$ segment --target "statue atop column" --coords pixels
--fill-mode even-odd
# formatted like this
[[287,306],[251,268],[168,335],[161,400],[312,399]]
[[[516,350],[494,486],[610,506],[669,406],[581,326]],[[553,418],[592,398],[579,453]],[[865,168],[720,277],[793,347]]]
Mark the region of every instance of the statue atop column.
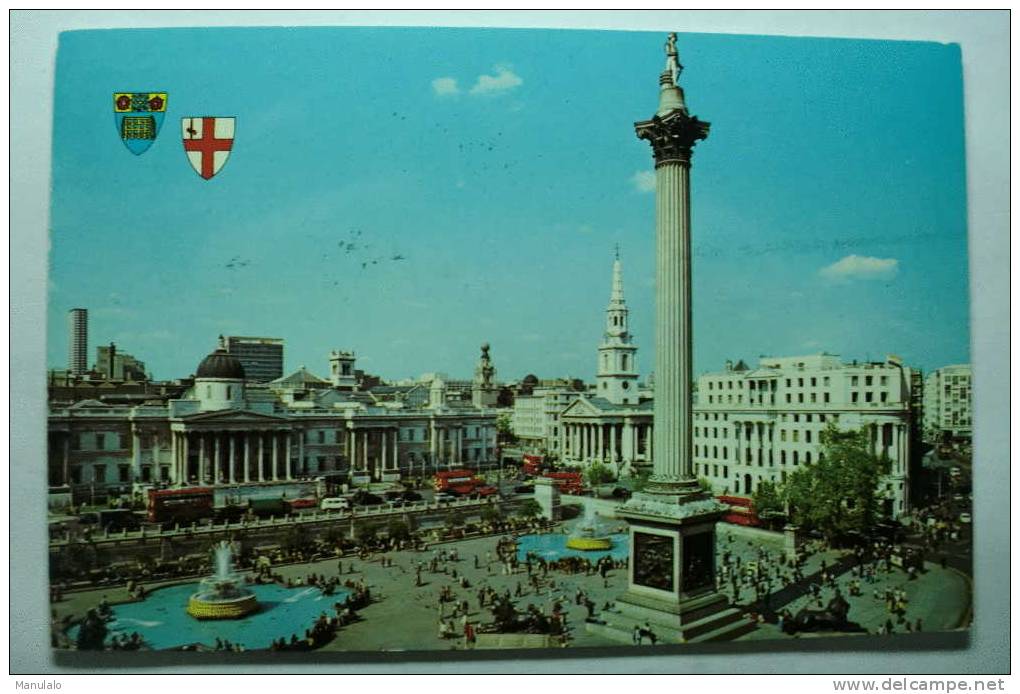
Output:
[[683,68],[679,61],[677,46],[677,33],[671,32],[668,36],[665,46],[666,58],[666,71],[670,74],[671,85],[677,85],[680,74]]

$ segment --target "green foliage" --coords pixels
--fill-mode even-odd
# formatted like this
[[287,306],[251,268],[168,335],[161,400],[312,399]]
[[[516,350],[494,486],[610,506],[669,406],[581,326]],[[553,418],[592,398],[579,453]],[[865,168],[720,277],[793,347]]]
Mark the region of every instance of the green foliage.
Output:
[[376,538],[377,532],[376,526],[369,524],[363,524],[356,528],[355,534],[357,541],[361,544],[365,544],[371,542]]
[[496,421],[497,434],[499,439],[506,442],[512,442],[517,440],[513,430],[511,415],[505,413],[497,416]]
[[768,480],[764,480],[759,483],[757,490],[753,493],[753,501],[755,510],[759,517],[765,518],[779,514],[785,513],[785,490],[781,490],[778,485]]
[[462,514],[458,512],[454,512],[449,514],[446,518],[446,525],[450,528],[456,528],[463,527],[465,523],[465,520]]
[[698,484],[702,491],[708,492],[712,492],[712,484],[707,478],[699,477],[698,480]]
[[390,539],[401,540],[407,540],[410,538],[411,530],[407,523],[406,523],[401,520],[391,520],[387,526],[387,534]]
[[878,494],[879,479],[889,471],[889,458],[873,455],[870,441],[870,430],[840,431],[831,423],[820,435],[824,457],[815,464],[798,469],[788,478],[785,489],[793,522],[807,529],[817,529],[831,540],[852,531],[866,532],[879,517],[880,498]]
[[609,467],[601,463],[596,462],[587,467],[584,473],[584,478],[588,485],[593,487],[614,482],[617,477]]
[[533,518],[542,514],[542,510],[541,506],[535,499],[528,499],[521,504],[518,511],[518,515],[525,518]]
[[651,470],[638,470],[636,475],[631,480],[630,488],[632,492],[639,492],[643,490],[647,484],[651,476]]
[[480,515],[483,522],[491,524],[498,522],[502,519],[501,509],[496,505],[492,505],[483,509]]
[[287,551],[300,550],[306,547],[310,544],[311,540],[309,533],[303,524],[295,524],[288,529],[281,544],[283,549]]

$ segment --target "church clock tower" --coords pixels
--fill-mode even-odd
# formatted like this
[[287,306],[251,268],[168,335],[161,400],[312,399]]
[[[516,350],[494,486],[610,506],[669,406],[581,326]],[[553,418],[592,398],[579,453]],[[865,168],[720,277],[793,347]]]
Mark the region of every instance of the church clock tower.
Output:
[[603,341],[598,350],[598,366],[597,370],[598,396],[603,397],[613,404],[637,404],[639,400],[638,395],[638,372],[636,362],[637,345],[632,344],[632,338],[628,326],[628,311],[624,297],[621,264],[618,251],[613,266],[613,272],[611,296],[606,312],[606,328]]

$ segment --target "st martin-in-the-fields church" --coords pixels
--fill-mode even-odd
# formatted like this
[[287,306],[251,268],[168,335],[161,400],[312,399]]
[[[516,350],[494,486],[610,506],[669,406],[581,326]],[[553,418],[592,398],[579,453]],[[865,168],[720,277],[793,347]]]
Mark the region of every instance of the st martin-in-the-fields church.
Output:
[[624,297],[621,263],[618,256],[614,261],[611,296],[607,307],[604,338],[598,349],[597,384],[595,393],[580,396],[561,413],[561,449],[565,463],[586,465],[596,462],[604,463],[618,473],[633,473],[638,466],[651,464],[652,450],[653,401],[650,394],[639,390],[639,377],[636,359],[637,348],[628,327],[628,311]]

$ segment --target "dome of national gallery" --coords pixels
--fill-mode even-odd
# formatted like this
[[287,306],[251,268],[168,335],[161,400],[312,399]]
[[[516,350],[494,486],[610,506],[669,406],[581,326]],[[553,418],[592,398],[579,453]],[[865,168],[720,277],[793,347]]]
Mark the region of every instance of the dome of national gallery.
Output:
[[221,346],[202,360],[195,374],[196,378],[230,379],[243,380],[245,376],[244,367],[236,357],[230,354]]

